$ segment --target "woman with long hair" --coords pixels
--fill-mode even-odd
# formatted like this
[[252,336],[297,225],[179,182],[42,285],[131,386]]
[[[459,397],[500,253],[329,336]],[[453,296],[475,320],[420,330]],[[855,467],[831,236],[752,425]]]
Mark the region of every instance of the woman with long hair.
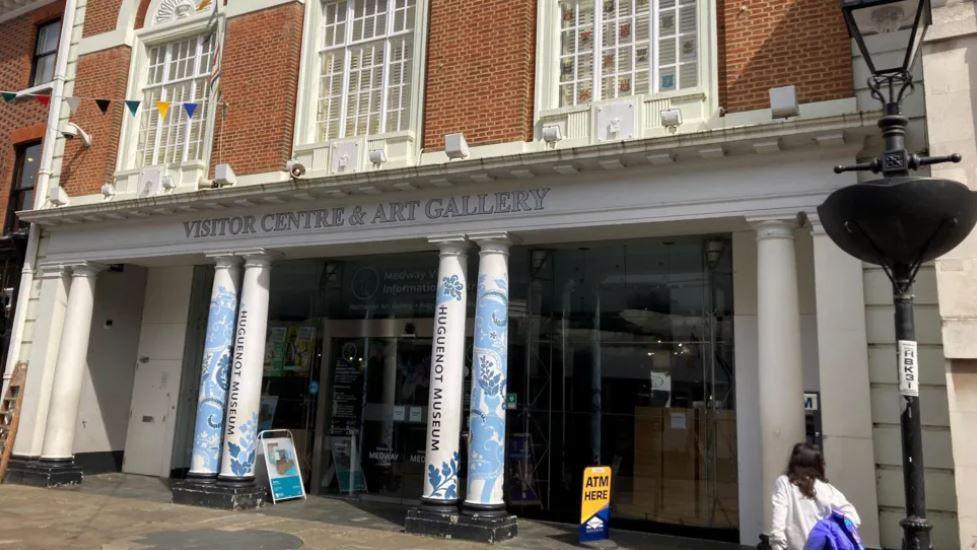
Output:
[[857,527],[861,522],[855,508],[838,489],[829,484],[826,478],[824,458],[819,448],[807,443],[798,443],[793,447],[787,471],[775,481],[772,497],[772,518],[770,534],[770,544],[774,549],[787,550],[803,550],[811,531],[818,522],[830,516],[836,511],[842,514]]

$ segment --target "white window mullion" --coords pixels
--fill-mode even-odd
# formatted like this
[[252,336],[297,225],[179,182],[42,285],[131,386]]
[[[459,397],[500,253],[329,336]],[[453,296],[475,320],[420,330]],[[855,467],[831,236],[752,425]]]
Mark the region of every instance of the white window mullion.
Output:
[[348,0],[345,30],[345,44],[343,64],[344,63],[342,83],[340,98],[340,116],[337,137],[342,138],[346,137],[346,120],[348,115],[347,110],[349,91],[350,73],[352,50],[351,45],[353,33],[353,19],[355,15],[354,4],[354,0]]
[[[200,72],[200,68],[203,57],[203,43],[205,36],[202,35],[197,38],[196,45],[194,65],[192,75],[193,77],[190,82],[189,100],[193,101],[196,97],[196,88]],[[185,162],[188,160],[191,143],[192,129],[192,120],[187,116],[187,121],[181,125],[185,129],[184,138],[183,151],[180,161]],[[179,112],[173,113],[172,110],[173,105],[171,105],[171,116],[179,116]]]
[[654,93],[660,93],[660,23],[661,14],[660,5],[660,0],[653,0],[653,8],[652,39],[653,53],[652,57],[653,76],[654,80],[652,84],[652,89]]
[[386,27],[385,32],[386,37],[383,43],[384,51],[381,90],[379,116],[380,116],[379,127],[379,133],[386,133],[386,123],[388,108],[388,98],[389,76],[392,60],[392,49],[391,38],[394,33],[394,23],[396,8],[396,0],[388,0],[387,5]]
[[599,101],[603,99],[603,95],[602,91],[603,87],[603,72],[602,68],[603,64],[603,0],[594,0],[592,7],[594,11],[593,23],[594,27],[593,32],[593,52],[592,57],[594,85],[593,83],[592,96],[594,101]]
[[[160,88],[159,100],[163,101],[166,94],[166,84],[170,77],[173,44],[166,44],[165,49],[163,71],[163,75]],[[157,113],[155,139],[153,149],[153,165],[158,165],[160,161],[160,145],[163,128],[161,117]],[[149,113],[149,119],[147,124],[152,124],[152,105],[145,106]]]

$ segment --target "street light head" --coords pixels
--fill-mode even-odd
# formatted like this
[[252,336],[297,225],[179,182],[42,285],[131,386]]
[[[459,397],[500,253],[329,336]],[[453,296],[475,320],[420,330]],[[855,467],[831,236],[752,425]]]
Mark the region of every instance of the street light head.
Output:
[[883,266],[892,277],[911,279],[919,265],[947,253],[959,244],[971,231],[977,222],[977,194],[962,183],[943,179],[911,177],[896,177],[865,182],[840,189],[831,194],[818,209],[819,217],[828,236],[847,253],[863,261]]
[[[931,11],[930,0],[841,0],[841,6],[849,35],[855,40],[873,76],[877,76],[899,73],[907,73],[912,67],[927,28],[931,22]],[[881,36],[901,34],[898,48],[903,54],[888,62],[882,59],[880,48],[873,48],[873,43]]]

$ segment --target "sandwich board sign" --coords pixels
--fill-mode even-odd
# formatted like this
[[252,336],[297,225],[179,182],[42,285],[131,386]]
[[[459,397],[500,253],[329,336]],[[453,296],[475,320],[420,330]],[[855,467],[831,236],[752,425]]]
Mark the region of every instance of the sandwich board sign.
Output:
[[583,476],[579,536],[580,543],[605,539],[609,538],[610,499],[612,471],[609,466],[593,466],[585,468]]
[[[273,502],[297,498],[305,498],[303,482],[291,432],[287,430],[267,430],[258,435],[262,444],[263,454]],[[269,434],[278,434],[278,437],[269,437]]]

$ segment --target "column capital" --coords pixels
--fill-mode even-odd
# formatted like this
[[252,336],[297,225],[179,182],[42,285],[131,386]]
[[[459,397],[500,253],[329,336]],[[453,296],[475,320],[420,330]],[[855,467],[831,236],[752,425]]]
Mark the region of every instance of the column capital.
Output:
[[71,264],[66,264],[65,267],[70,267],[72,278],[85,277],[94,278],[99,272],[104,270],[107,266],[103,264],[85,261]]
[[222,252],[218,253],[207,254],[206,256],[208,260],[212,260],[215,266],[215,269],[228,269],[239,266],[242,260],[241,257],[237,256],[229,252]]
[[244,258],[244,264],[245,268],[254,267],[269,267],[271,264],[281,253],[262,248],[251,249],[239,251],[235,251],[234,255]]
[[757,242],[769,239],[794,239],[794,232],[798,225],[796,218],[753,218],[755,219],[747,219],[757,233]]
[[806,218],[808,222],[811,234],[815,236],[819,236],[826,235],[826,232],[823,226],[817,213],[815,212],[806,213]]
[[465,255],[469,246],[467,237],[463,234],[456,234],[452,235],[447,235],[433,236],[428,238],[429,243],[438,246],[441,256],[450,255]]
[[481,250],[480,253],[497,253],[508,254],[509,248],[512,244],[513,240],[508,232],[503,231],[501,232],[496,232],[474,233],[468,234],[468,238],[477,243]]
[[61,264],[42,264],[37,269],[37,277],[43,279],[48,279],[62,277],[65,273],[65,266]]

